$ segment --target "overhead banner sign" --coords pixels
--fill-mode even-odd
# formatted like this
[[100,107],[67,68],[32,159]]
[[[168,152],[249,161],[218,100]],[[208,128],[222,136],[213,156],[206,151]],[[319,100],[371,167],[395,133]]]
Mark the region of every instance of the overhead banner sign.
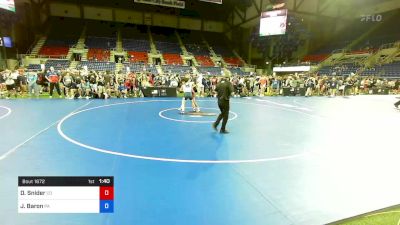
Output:
[[140,3],[153,5],[169,7],[178,8],[184,9],[185,7],[185,3],[184,1],[176,0],[134,0],[135,3]]
[[213,3],[222,4],[222,1],[224,0],[200,0],[200,1]]

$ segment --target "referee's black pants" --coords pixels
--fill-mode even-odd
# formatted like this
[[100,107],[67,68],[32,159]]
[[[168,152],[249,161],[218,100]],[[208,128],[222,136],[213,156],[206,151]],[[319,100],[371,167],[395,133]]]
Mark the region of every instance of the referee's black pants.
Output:
[[58,95],[61,96],[61,93],[59,84],[58,82],[56,83],[50,83],[50,96],[54,95],[53,94],[54,87],[55,88],[56,88]]
[[225,130],[229,115],[229,111],[230,105],[229,100],[218,100],[218,105],[221,112],[218,117],[215,123],[215,124],[217,127],[222,119],[222,122],[221,131],[225,131]]

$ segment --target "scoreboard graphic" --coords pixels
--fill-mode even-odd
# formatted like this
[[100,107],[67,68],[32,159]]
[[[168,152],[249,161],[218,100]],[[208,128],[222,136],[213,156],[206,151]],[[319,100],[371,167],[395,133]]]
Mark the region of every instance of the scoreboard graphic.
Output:
[[114,177],[18,177],[18,212],[21,213],[114,213]]

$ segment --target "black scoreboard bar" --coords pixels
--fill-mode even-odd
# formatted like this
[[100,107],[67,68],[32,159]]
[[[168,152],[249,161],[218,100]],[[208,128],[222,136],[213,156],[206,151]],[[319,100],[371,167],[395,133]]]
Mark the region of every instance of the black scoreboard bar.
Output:
[[114,186],[114,180],[113,176],[103,176],[99,177],[95,176],[79,176],[73,177],[51,176],[33,176],[35,177],[29,176],[18,176],[18,186]]

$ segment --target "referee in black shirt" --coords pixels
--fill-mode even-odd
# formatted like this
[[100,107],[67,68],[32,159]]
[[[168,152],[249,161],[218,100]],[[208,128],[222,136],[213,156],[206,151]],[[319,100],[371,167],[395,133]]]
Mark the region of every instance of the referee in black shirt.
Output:
[[228,120],[229,115],[230,103],[230,97],[232,92],[233,94],[233,87],[230,81],[229,82],[229,77],[224,77],[216,87],[215,91],[217,92],[218,104],[219,108],[221,112],[218,117],[216,121],[213,123],[213,127],[216,131],[221,119],[222,121],[222,125],[220,131],[220,133],[226,134],[229,133],[226,129],[226,125]]

